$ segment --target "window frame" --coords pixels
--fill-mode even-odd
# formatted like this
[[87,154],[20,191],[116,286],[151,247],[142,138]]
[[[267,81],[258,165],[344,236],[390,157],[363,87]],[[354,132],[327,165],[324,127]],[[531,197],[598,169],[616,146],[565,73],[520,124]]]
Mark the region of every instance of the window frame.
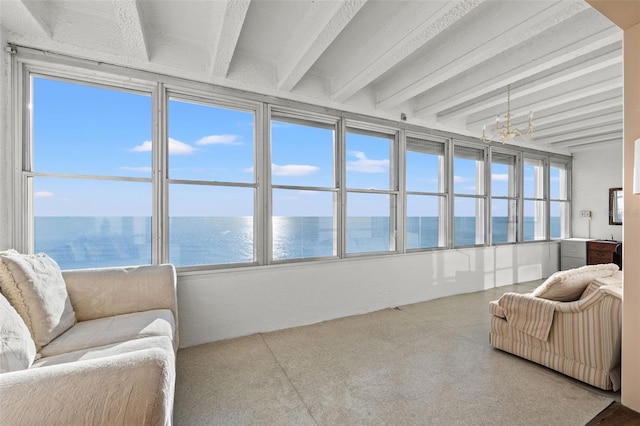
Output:
[[[551,156],[550,155],[549,162],[549,236],[548,234],[549,240],[560,240],[572,235],[572,223],[571,219],[572,215],[572,161]],[[563,165],[566,171],[566,180],[565,184],[566,198],[560,198],[556,199],[551,197],[551,169],[553,168],[554,164]],[[561,230],[560,228],[561,236],[559,237],[553,237],[551,234],[551,206],[554,202],[566,204],[567,211],[566,216],[567,222],[566,227],[562,227],[562,217],[561,220]]]
[[[396,254],[402,253],[404,249],[404,239],[401,230],[404,226],[404,208],[401,201],[400,194],[400,150],[399,146],[400,130],[384,126],[380,126],[366,122],[347,119],[342,121],[341,131],[340,162],[340,179],[342,192],[341,203],[343,207],[341,217],[342,229],[338,231],[341,235],[340,249],[343,258]],[[348,203],[347,198],[350,193],[388,195],[390,199],[389,232],[390,244],[394,245],[395,249],[386,251],[362,252],[348,253],[347,248],[348,220]],[[389,189],[379,189],[351,187],[347,185],[347,135],[350,129],[356,134],[380,138],[385,137],[391,141],[391,146],[389,158]]]
[[35,225],[33,181],[37,178],[71,179],[81,181],[99,181],[148,183],[151,187],[150,221],[151,245],[149,249],[151,263],[159,263],[158,246],[153,236],[160,223],[159,218],[154,215],[157,180],[153,171],[149,177],[122,176],[101,174],[42,172],[34,170],[34,138],[33,131],[34,121],[33,112],[34,80],[37,78],[113,91],[149,96],[151,101],[151,113],[152,119],[150,123],[152,145],[151,162],[152,169],[157,157],[156,134],[156,127],[153,123],[154,100],[157,96],[157,84],[135,79],[123,81],[120,79],[102,75],[86,75],[82,72],[31,64],[25,64],[17,75],[17,80],[11,85],[18,88],[19,95],[14,97],[14,101],[17,105],[15,110],[20,112],[16,115],[16,121],[20,120],[20,125],[16,126],[20,148],[16,154],[16,162],[19,166],[16,187],[17,191],[14,215],[16,225],[20,230],[15,237],[17,247],[21,250],[31,253],[35,251]]
[[[448,219],[450,208],[450,186],[449,173],[450,165],[448,159],[450,154],[451,140],[447,138],[443,138],[433,135],[415,132],[405,132],[404,136],[401,140],[401,145],[400,150],[403,157],[401,175],[404,186],[402,193],[402,199],[403,209],[405,213],[403,219],[405,224],[404,228],[403,237],[405,244],[405,252],[409,253],[414,252],[441,250],[449,249],[450,231],[451,226]],[[428,142],[439,143],[443,145],[443,156],[440,167],[439,173],[439,177],[442,181],[442,187],[437,192],[427,191],[419,191],[407,189],[407,157],[407,141],[408,137]],[[407,224],[408,218],[408,197],[411,195],[433,197],[437,197],[439,202],[439,227],[438,246],[434,247],[407,248],[408,230]]]
[[[521,169],[522,177],[520,188],[522,194],[521,223],[519,227],[522,237],[521,243],[532,243],[536,242],[549,241],[550,229],[550,217],[549,194],[549,170],[550,156],[524,152],[522,158],[522,165]],[[544,225],[543,238],[536,239],[534,233],[534,239],[530,240],[526,240],[524,231],[525,223],[525,206],[527,201],[538,203],[543,203],[543,217],[545,221]],[[542,193],[542,197],[527,197],[525,191],[525,180],[524,171],[526,166],[527,160],[534,160],[542,162],[542,181],[541,185]],[[534,222],[534,230],[535,228],[535,220]]]
[[[489,205],[488,201],[490,184],[490,163],[488,163],[490,146],[486,144],[480,145],[457,139],[453,139],[449,157],[450,171],[449,175],[450,189],[449,218],[450,238],[450,248],[466,248],[488,246],[489,244],[488,233],[490,220],[489,213]],[[482,178],[483,182],[476,182],[476,188],[482,188],[482,194],[477,194],[455,193],[455,186],[454,178],[455,170],[455,148],[457,147],[474,149],[482,152],[483,170],[477,177]],[[477,202],[482,201],[482,209],[483,217],[480,221],[476,220],[476,242],[478,235],[478,229],[482,228],[483,235],[482,242],[468,245],[455,245],[455,203],[457,199],[473,199]]]
[[[369,256],[392,255],[412,252],[485,246],[491,246],[491,167],[490,156],[492,151],[513,150],[520,158],[518,169],[518,243],[550,241],[550,163],[562,163],[568,166],[567,201],[570,218],[572,205],[571,195],[572,157],[514,145],[505,146],[447,132],[428,129],[422,126],[327,108],[138,70],[94,62],[20,47],[11,58],[9,74],[10,108],[13,113],[8,128],[15,142],[6,148],[13,171],[9,182],[5,183],[12,196],[13,206],[10,210],[10,239],[17,250],[33,252],[33,196],[26,173],[34,171],[24,167],[32,161],[30,99],[30,75],[127,92],[152,94],[152,159],[151,264],[168,262],[168,192],[167,103],[171,96],[181,99],[200,101],[208,105],[255,111],[254,146],[255,193],[254,218],[255,263],[197,265],[193,267],[178,267],[183,273],[278,263],[311,262],[319,258],[288,259],[274,262],[271,253],[272,240],[271,218],[272,190],[279,185],[271,186],[270,135],[271,111],[305,120],[326,119],[336,124],[335,187],[330,190],[339,194],[337,205],[337,256],[332,256],[330,260]],[[395,237],[395,251],[346,254],[346,200],[348,193],[372,193],[368,188],[346,188],[346,133],[349,128],[382,134],[393,138],[393,150],[390,162],[394,183],[388,190],[372,190],[389,195],[395,202],[395,211],[389,215]],[[406,249],[406,136],[444,141],[445,147],[445,192],[437,195],[446,198],[447,214],[442,218],[446,227],[446,243],[443,247]],[[453,167],[455,145],[464,145],[484,151],[484,195],[457,195],[484,199],[484,244],[454,247],[454,204]],[[525,157],[544,159],[545,201],[545,239],[524,241],[524,206],[523,179]],[[208,183],[206,185],[224,185],[226,182]],[[130,179],[148,181],[146,177]],[[571,220],[567,232],[571,235]],[[122,177],[107,177],[118,180]]]
[[[344,181],[341,177],[339,160],[341,148],[341,144],[339,135],[341,126],[339,118],[332,116],[301,111],[277,106],[268,105],[267,121],[269,128],[266,136],[268,141],[265,156],[265,169],[267,173],[266,180],[268,189],[267,194],[267,209],[268,215],[265,227],[267,231],[265,235],[267,254],[265,264],[275,264],[303,262],[341,258],[343,253],[342,248],[342,236],[340,231],[342,220],[341,220],[344,203],[342,201],[342,189],[340,183]],[[273,195],[274,189],[295,190],[306,190],[320,192],[328,192],[334,194],[333,218],[335,238],[334,243],[336,255],[280,259],[274,259],[273,254]],[[333,187],[276,184],[272,184],[272,160],[271,156],[272,148],[272,131],[271,126],[274,119],[301,125],[322,125],[317,127],[333,128],[334,133],[333,150],[333,162],[334,166],[333,175]]]
[[[222,97],[190,93],[177,87],[160,84],[159,92],[161,93],[158,100],[160,107],[158,112],[161,116],[159,126],[159,143],[161,151],[159,151],[159,169],[155,172],[159,174],[163,184],[160,193],[162,208],[161,214],[162,222],[162,229],[157,238],[160,242],[161,258],[163,262],[170,262],[170,215],[169,209],[171,185],[188,185],[230,188],[254,188],[253,228],[254,262],[215,263],[198,265],[179,266],[181,270],[197,270],[203,268],[217,268],[249,266],[259,265],[261,259],[265,258],[264,247],[259,237],[263,232],[264,224],[258,220],[260,204],[257,203],[264,197],[260,192],[259,183],[264,172],[263,151],[259,149],[259,131],[262,120],[262,109],[260,104],[250,102],[228,99]],[[169,161],[168,144],[170,120],[169,113],[169,104],[171,100],[202,105],[202,106],[246,112],[252,112],[254,116],[253,145],[253,161],[254,175],[253,182],[242,182],[211,180],[202,180],[178,178],[174,179],[169,176]]]
[[[522,196],[522,173],[523,161],[521,152],[505,148],[491,147],[489,155],[489,162],[490,166],[488,183],[489,182],[489,224],[488,236],[489,244],[497,246],[515,244],[521,242],[522,234],[520,227],[522,215],[520,214],[522,203],[521,194]],[[493,204],[494,200],[503,200],[516,203],[515,210],[516,227],[515,228],[515,241],[499,242],[497,243],[493,241]],[[494,195],[493,190],[493,163],[494,153],[504,155],[515,156],[514,182],[512,184],[514,188],[514,194],[505,196],[501,195]]]

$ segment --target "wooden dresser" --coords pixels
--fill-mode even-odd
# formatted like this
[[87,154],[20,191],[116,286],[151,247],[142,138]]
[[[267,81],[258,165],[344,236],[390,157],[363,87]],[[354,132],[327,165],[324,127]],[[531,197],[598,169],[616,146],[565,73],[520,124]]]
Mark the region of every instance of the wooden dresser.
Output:
[[617,247],[623,243],[618,241],[600,240],[587,241],[587,264],[589,265],[610,263],[614,263],[621,267],[621,260],[617,252]]

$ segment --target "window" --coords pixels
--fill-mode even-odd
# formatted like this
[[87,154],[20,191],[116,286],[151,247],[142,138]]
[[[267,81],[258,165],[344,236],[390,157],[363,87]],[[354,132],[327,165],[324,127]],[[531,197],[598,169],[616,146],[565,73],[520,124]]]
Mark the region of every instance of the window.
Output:
[[169,261],[177,266],[246,263],[256,262],[255,224],[254,220],[255,212],[256,186],[254,134],[255,115],[253,111],[242,110],[171,97],[168,103],[168,161]]
[[382,254],[546,240],[570,237],[571,181],[571,157],[463,141],[396,127],[391,121],[345,118],[343,113],[271,98],[214,90],[208,85],[186,82],[128,69],[126,77],[113,74],[112,68],[96,71],[94,65],[86,70],[47,57],[40,60],[17,58],[13,90],[22,124],[11,129],[16,136],[12,150],[20,171],[4,189],[11,197],[15,247],[50,254],[66,269],[170,262],[181,268],[205,269]]
[[568,175],[569,177],[569,167],[567,163],[560,163],[551,161],[550,168],[550,238],[555,239],[566,238],[569,236],[570,222],[570,204],[568,192],[569,184]]
[[337,207],[338,193],[335,174],[335,122],[331,124],[299,120],[282,115],[274,114],[271,123],[271,151],[272,207],[272,257],[274,261],[292,259],[337,256]]
[[346,135],[346,250],[347,254],[396,251],[396,218],[398,193],[397,178],[397,144],[394,136],[352,128],[348,128]]
[[407,137],[406,142],[405,178],[406,186],[406,246],[408,250],[417,249],[445,247],[447,239],[447,198],[445,162],[445,143],[420,138]]
[[517,207],[518,201],[516,187],[517,189],[517,156],[514,154],[498,152],[494,150],[491,155],[491,236],[492,244],[509,243],[517,242],[517,230],[518,226],[517,215]]
[[145,149],[152,139],[152,101],[149,93],[138,93],[53,79],[43,76],[31,76],[32,113],[30,148],[23,166],[23,172],[33,201],[31,215],[33,222],[32,240],[34,252],[48,252],[64,269],[133,264],[149,264],[152,260],[151,215],[152,211],[151,152]]
[[523,181],[524,233],[524,241],[546,240],[546,210],[545,187],[545,166],[546,160],[543,158],[531,158],[525,157],[523,171]]
[[454,190],[454,246],[465,246],[485,244],[485,150],[456,144],[454,148],[453,170],[454,174],[453,186]]

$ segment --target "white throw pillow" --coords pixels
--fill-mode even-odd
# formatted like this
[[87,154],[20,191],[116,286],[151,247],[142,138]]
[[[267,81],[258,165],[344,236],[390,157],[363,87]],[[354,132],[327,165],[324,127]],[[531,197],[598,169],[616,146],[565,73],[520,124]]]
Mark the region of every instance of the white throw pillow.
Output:
[[30,367],[36,358],[36,348],[29,330],[23,320],[6,299],[5,297],[0,294],[0,373],[8,372],[26,369]]
[[538,297],[550,300],[561,301],[565,302],[577,300],[582,294],[589,283],[596,278],[607,277],[612,275],[619,270],[618,266],[614,264],[601,264],[597,265],[590,265],[564,271],[560,271],[555,273],[551,276],[542,284],[532,292],[532,296]]
[[59,266],[53,259],[44,254],[31,255],[21,254],[14,250],[0,252],[0,290],[22,318],[29,329],[38,351],[45,345],[75,324],[76,319]]

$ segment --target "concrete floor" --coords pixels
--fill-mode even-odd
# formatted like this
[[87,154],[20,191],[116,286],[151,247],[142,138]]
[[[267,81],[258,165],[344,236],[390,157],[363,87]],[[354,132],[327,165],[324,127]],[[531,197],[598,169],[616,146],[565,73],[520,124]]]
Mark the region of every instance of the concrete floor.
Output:
[[488,344],[489,324],[488,303],[507,291],[527,292],[539,285],[538,281],[469,294],[454,296],[306,326],[212,343],[179,350],[174,419],[176,425],[534,425],[583,426],[614,400],[619,400],[619,393],[601,391],[548,369],[493,348]]

